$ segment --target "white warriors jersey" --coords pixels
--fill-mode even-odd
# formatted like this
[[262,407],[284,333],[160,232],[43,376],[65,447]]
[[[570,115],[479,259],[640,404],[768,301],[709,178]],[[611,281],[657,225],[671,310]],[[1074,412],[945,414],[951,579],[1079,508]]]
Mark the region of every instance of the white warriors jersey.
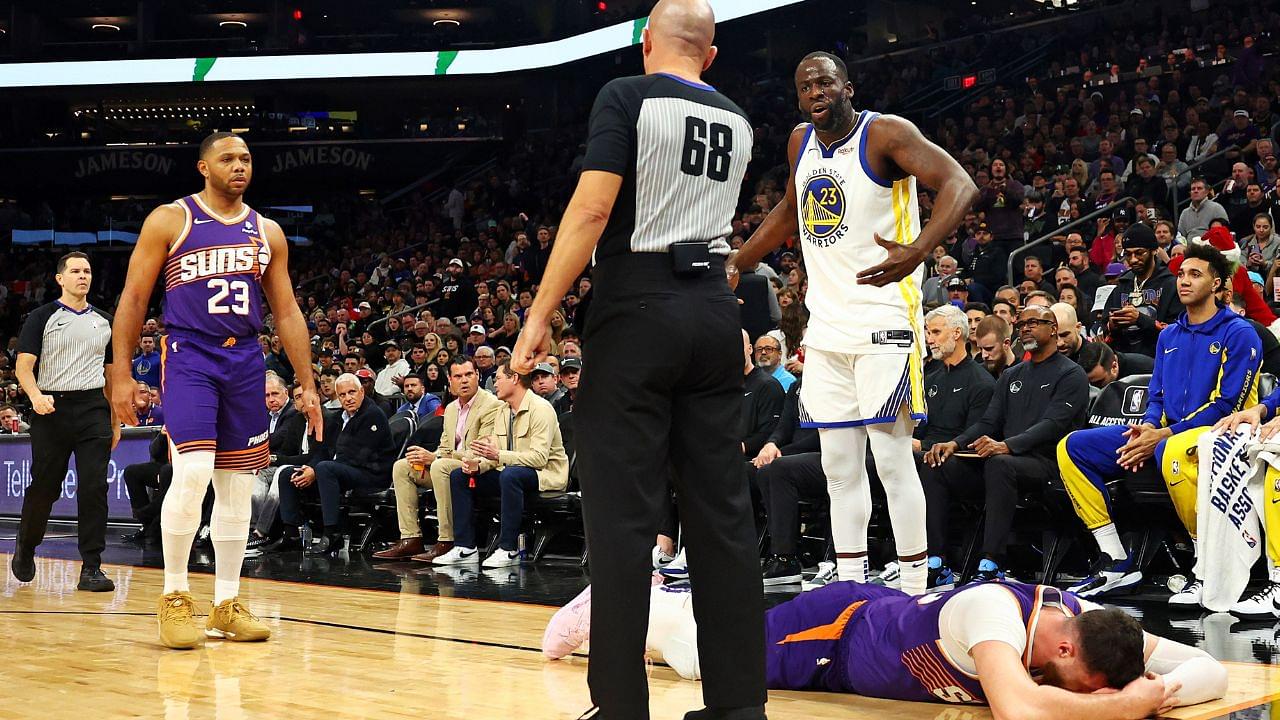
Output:
[[917,238],[920,228],[915,178],[911,176],[892,182],[880,178],[868,164],[866,152],[868,129],[879,113],[861,112],[848,136],[826,147],[809,125],[798,158],[795,177],[800,235],[808,280],[806,303],[811,315],[803,344],[820,350],[854,354],[902,354],[923,352],[922,286],[924,275],[922,266],[902,280],[882,287],[857,283],[856,274],[886,260],[887,252],[874,241],[875,234],[888,241],[906,245]]

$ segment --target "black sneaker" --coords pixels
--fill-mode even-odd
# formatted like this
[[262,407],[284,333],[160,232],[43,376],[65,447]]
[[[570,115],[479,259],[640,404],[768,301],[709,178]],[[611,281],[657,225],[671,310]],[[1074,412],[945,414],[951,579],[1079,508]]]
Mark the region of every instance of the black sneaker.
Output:
[[927,590],[949,590],[954,588],[957,582],[957,578],[951,569],[944,565],[937,568],[930,567],[928,570]]
[[261,548],[265,552],[281,552],[303,550],[304,548],[300,536],[285,534],[276,540],[269,542]]
[[309,555],[315,555],[334,556],[344,549],[345,539],[343,533],[337,532],[318,536],[313,541],[309,548],[304,548],[304,552]]
[[762,569],[763,585],[768,586],[799,584],[802,580],[802,569],[798,559],[793,555],[773,555],[767,559]]
[[33,551],[28,550],[19,542],[16,547],[11,560],[11,571],[15,578],[21,582],[31,582],[35,575],[36,569]]
[[271,544],[273,540],[268,536],[257,535],[256,533],[251,533],[246,545],[246,549],[255,549],[262,548]]
[[124,543],[137,546],[145,546],[147,539],[147,532],[145,527],[141,527],[135,532],[124,535],[120,538]]
[[99,567],[82,567],[77,588],[79,590],[94,592],[109,592],[115,589],[114,583],[108,578],[104,574]]

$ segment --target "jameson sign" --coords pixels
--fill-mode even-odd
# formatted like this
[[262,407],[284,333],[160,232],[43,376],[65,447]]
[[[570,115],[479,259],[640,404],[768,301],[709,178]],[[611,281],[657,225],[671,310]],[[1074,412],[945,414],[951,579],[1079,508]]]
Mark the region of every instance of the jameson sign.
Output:
[[271,170],[275,172],[284,172],[295,169],[323,165],[329,165],[364,171],[368,170],[375,157],[372,153],[350,147],[334,146],[314,146],[281,151],[276,155]]
[[122,150],[118,151],[97,153],[80,159],[75,170],[74,177],[83,178],[109,171],[120,170],[134,170],[168,176],[176,164],[176,158],[164,156],[157,152],[143,152]]
[[[106,192],[113,194],[159,194],[167,197],[193,191],[201,184],[196,169],[198,146],[189,144],[118,147],[0,149],[0,193],[19,197],[43,195],[57,191]],[[437,165],[461,151],[486,151],[498,138],[404,139],[294,142],[272,141],[256,142],[251,135],[246,137],[254,157],[253,193],[274,190],[277,182],[284,191],[298,187],[298,183],[336,188],[400,187],[421,177],[424,168]]]

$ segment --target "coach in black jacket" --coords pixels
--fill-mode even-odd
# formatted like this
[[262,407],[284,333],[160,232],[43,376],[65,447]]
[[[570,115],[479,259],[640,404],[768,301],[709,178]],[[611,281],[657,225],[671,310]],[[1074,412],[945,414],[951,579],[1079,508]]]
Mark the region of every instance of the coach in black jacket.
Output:
[[396,457],[387,416],[364,392],[358,378],[351,374],[344,374],[335,381],[335,389],[342,406],[342,412],[326,418],[323,444],[312,453],[307,465],[282,471],[280,483],[281,517],[286,526],[286,538],[297,538],[298,528],[304,521],[299,508],[300,494],[314,487],[319,494],[324,522],[324,536],[314,549],[320,552],[334,551],[340,546],[339,524],[341,496],[344,491],[356,488],[387,488],[391,483],[390,469]]

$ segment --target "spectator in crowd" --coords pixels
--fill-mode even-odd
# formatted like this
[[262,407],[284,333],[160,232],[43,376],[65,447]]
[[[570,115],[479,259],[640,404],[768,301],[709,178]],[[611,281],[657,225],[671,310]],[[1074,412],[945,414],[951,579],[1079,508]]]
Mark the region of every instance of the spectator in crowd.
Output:
[[1007,368],[1018,362],[1017,356],[1013,352],[1011,342],[1012,327],[1001,318],[992,316],[982,319],[977,325],[973,333],[976,338],[975,345],[978,351],[974,358],[980,357],[984,368],[995,378],[999,378]]
[[538,395],[553,405],[559,402],[565,393],[564,389],[559,385],[558,360],[553,365],[552,356],[548,356],[547,361],[537,364],[530,375],[531,389]]
[[[1106,283],[1104,279],[1091,264],[1088,252],[1082,248],[1074,248],[1068,252],[1068,267],[1074,273],[1077,285],[1090,301],[1096,294],[1097,288]],[[1077,233],[1072,233],[1077,237]]]
[[161,355],[156,346],[156,339],[154,335],[144,335],[140,338],[138,354],[132,359],[132,375],[135,380],[157,387],[160,385]]
[[477,323],[470,326],[463,350],[463,352],[469,356],[473,356],[478,349],[487,345],[487,331],[483,324]]
[[[1171,200],[1174,192],[1180,197],[1186,196],[1190,186],[1191,178],[1188,164],[1178,157],[1178,145],[1174,142],[1169,142],[1162,145],[1160,149],[1160,160],[1155,170],[1156,176],[1165,183],[1165,197]],[[1172,210],[1172,203],[1167,200],[1169,204],[1165,206]]]
[[1261,212],[1254,216],[1252,222],[1252,233],[1242,238],[1239,244],[1248,260],[1248,269],[1263,274],[1270,273],[1280,255],[1280,238],[1274,232],[1274,219],[1269,213]]
[[785,394],[780,383],[766,370],[757,366],[753,359],[752,347],[747,334],[743,329],[744,369],[744,389],[740,430],[739,435],[742,439],[742,452],[747,459],[756,457],[775,428],[781,414]]
[[7,404],[0,404],[0,434],[17,434],[28,433],[30,428],[29,424],[23,421],[16,408],[13,405]]
[[762,335],[756,339],[754,346],[755,364],[775,379],[782,387],[785,394],[796,380],[795,376],[786,370],[782,363],[782,346],[781,341],[771,335]]
[[[1099,545],[1100,555],[1088,575],[1071,589],[1083,597],[1094,597],[1135,587],[1141,580],[1141,571],[1123,545],[1111,516],[1107,480],[1153,461],[1170,486],[1196,477],[1197,463],[1183,461],[1201,433],[1235,410],[1256,404],[1261,345],[1253,329],[1230,310],[1219,306],[1214,296],[1232,277],[1225,257],[1210,245],[1190,245],[1179,269],[1178,288],[1186,309],[1161,335],[1153,354],[1156,363],[1149,382],[1148,403],[1142,423],[1133,427],[1107,426],[1070,433],[1058,445],[1058,465],[1074,508]],[[1189,512],[1179,493],[1173,493],[1179,514]],[[1189,511],[1194,513],[1194,497]]]
[[477,307],[478,297],[473,282],[465,276],[465,264],[459,257],[452,258],[446,267],[445,276],[440,287],[440,299],[436,311],[438,316],[449,319],[465,318]]
[[426,392],[425,382],[421,376],[410,373],[403,378],[402,387],[405,402],[396,409],[396,414],[405,413],[412,413],[418,422],[428,417],[441,414],[443,410],[443,405],[439,398],[432,394]]
[[259,338],[259,343],[262,350],[267,371],[275,373],[283,378],[292,379],[293,372],[288,360],[280,350],[278,338],[274,338],[268,334],[261,334]]
[[949,255],[945,255],[936,262],[937,274],[925,280],[922,287],[923,305],[940,305],[948,300],[944,285],[957,272],[958,266],[957,260]]
[[345,374],[337,378],[335,385],[343,412],[327,417],[323,444],[312,453],[306,465],[287,466],[280,472],[283,481],[279,483],[281,518],[285,525],[286,540],[280,549],[300,548],[299,528],[304,522],[300,507],[302,493],[318,494],[322,508],[323,534],[310,549],[318,553],[333,553],[342,549],[343,541],[339,526],[342,492],[355,488],[376,488],[388,486],[395,452],[386,415],[367,394],[358,377]]
[[1214,200],[1209,198],[1207,181],[1203,178],[1197,177],[1192,180],[1189,189],[1191,202],[1180,214],[1177,227],[1179,235],[1188,239],[1202,235],[1208,228],[1211,220],[1220,219],[1229,221],[1229,217],[1224,207]]
[[1053,293],[1041,290],[1035,290],[1027,293],[1022,304],[1023,308],[1033,306],[1040,306],[1048,308],[1056,302],[1056,298]]
[[[429,563],[453,549],[455,537],[449,477],[452,472],[462,466],[462,459],[471,457],[470,444],[478,439],[495,433],[494,424],[502,403],[493,394],[480,389],[474,361],[464,356],[451,361],[447,378],[453,399],[445,408],[438,447],[433,451],[411,441],[404,457],[393,464],[392,476],[400,535],[400,540],[391,547],[373,555],[378,560],[402,560],[411,558],[417,561]],[[418,517],[419,505],[417,488],[428,484],[432,487],[437,507],[438,541],[430,548],[425,548]]]
[[1120,377],[1118,365],[1115,354],[1107,344],[1100,342],[1091,342],[1083,344],[1076,361],[1085,372],[1089,383],[1095,388],[1102,389]]
[[497,366],[496,359],[496,354],[493,348],[486,345],[477,348],[472,356],[477,370],[480,385],[487,390],[492,391]]
[[[1000,287],[1006,283],[1008,252],[1002,246],[994,244],[992,232],[988,229],[988,225],[985,221],[978,224],[975,235],[976,244],[967,267],[967,277],[987,289]],[[949,290],[953,280],[948,280],[947,285]]]
[[[1208,244],[1221,252],[1228,262],[1232,275],[1229,283],[1236,298],[1245,309],[1245,316],[1273,329],[1273,332],[1280,332],[1275,314],[1262,296],[1261,288],[1249,276],[1249,272],[1242,262],[1243,253],[1240,245],[1236,243],[1223,221],[1215,220],[1203,236],[1198,240],[1193,240],[1192,244]],[[1169,264],[1170,273],[1177,272],[1182,257],[1174,257]]]
[[827,497],[826,479],[821,463],[820,446],[817,429],[801,427],[799,413],[799,390],[802,382],[798,380],[787,392],[779,420],[772,434],[750,464],[754,472],[753,494],[758,494],[764,507],[770,540],[770,555],[763,561],[762,576],[765,587],[800,583],[802,578],[798,554],[799,528],[799,500],[804,499],[822,499]]
[[1128,271],[1118,278],[1113,292],[1108,296],[1105,308],[1108,313],[1108,341],[1113,349],[1149,355],[1154,355],[1157,335],[1164,327],[1176,321],[1183,308],[1179,298],[1176,281],[1168,268],[1155,257],[1156,244],[1154,232],[1144,224],[1138,223],[1128,228],[1123,237],[1123,244]]
[[977,328],[980,322],[990,315],[990,308],[982,303],[967,303],[961,308],[967,317],[970,329],[968,337],[971,352],[973,352],[973,347],[977,339]]
[[[991,180],[985,187],[981,187],[979,199],[973,208],[977,211],[983,213],[985,224],[990,230],[993,241],[1001,254],[1006,256],[1023,243],[1023,220],[1021,207],[1024,197],[1025,189],[1021,182],[1009,180],[1007,164],[1001,158],[991,161],[990,168]],[[986,286],[990,288],[998,287],[1000,282]]]
[[[1084,423],[1089,398],[1088,383],[1081,368],[1059,353],[1056,340],[1057,320],[1048,308],[1028,307],[1019,314],[1018,325],[1020,340],[1032,357],[1000,375],[989,404],[980,420],[949,441],[937,443],[924,455],[921,479],[927,497],[931,586],[955,582],[946,560],[951,494],[969,492],[976,486],[984,491],[986,514],[981,559],[973,582],[1002,578],[1007,541],[1012,528],[1020,486],[1042,488],[1058,474],[1053,451],[1059,437]],[[962,448],[983,460],[951,457]]]
[[337,375],[329,371],[321,373],[319,385],[319,391],[322,401],[322,411],[336,410],[340,408],[341,404],[337,397],[335,383]]
[[278,520],[280,468],[285,466],[300,467],[308,463],[314,437],[308,435],[309,422],[302,410],[302,386],[289,390],[280,376],[269,373],[266,380],[266,403],[269,415],[269,466],[258,472],[253,492],[252,511],[253,523],[246,549],[246,557],[259,557],[274,539],[272,534]]
[[1255,145],[1260,136],[1258,129],[1252,124],[1249,111],[1243,108],[1234,110],[1230,121],[1219,133],[1219,143],[1226,151],[1223,158],[1234,163],[1243,157],[1252,155],[1255,149]]
[[154,403],[151,387],[144,382],[138,381],[135,386],[134,405],[138,420],[138,426],[154,426],[158,427],[164,425],[164,413],[161,407]]
[[1132,214],[1129,208],[1122,206],[1113,211],[1111,218],[1101,217],[1097,219],[1097,233],[1090,247],[1089,256],[1091,261],[1095,266],[1105,268],[1116,256],[1116,239],[1123,235],[1132,222]]
[[1137,166],[1135,172],[1128,180],[1125,187],[1125,194],[1134,197],[1136,201],[1148,207],[1168,209],[1169,186],[1165,179],[1157,175],[1155,161],[1150,155],[1143,155],[1134,160]]
[[520,563],[523,551],[518,542],[526,495],[531,492],[564,491],[568,480],[568,461],[554,408],[530,389],[530,379],[516,374],[507,363],[499,367],[496,386],[498,399],[503,402],[494,421],[494,434],[474,440],[469,449],[475,454],[464,459],[461,466],[450,473],[455,535],[455,548],[432,561],[438,565],[472,563],[480,560],[473,519],[473,501],[475,495],[499,495],[501,515],[497,548],[481,564],[487,568],[509,567]]
[[1245,310],[1241,301],[1229,286],[1221,289],[1217,294],[1216,299],[1222,306],[1227,307],[1240,316],[1254,328],[1262,347],[1262,355],[1260,371],[1280,378],[1280,339],[1267,327],[1245,315]]
[[403,358],[403,353],[397,341],[387,340],[382,343],[384,357],[386,364],[376,375],[374,383],[374,390],[381,398],[391,398],[400,394],[402,381],[410,371],[408,362]]
[[561,368],[560,377],[565,393],[554,407],[559,415],[572,411],[578,390],[582,366],[581,358],[577,356],[564,357]]
[[1035,285],[1036,289],[1052,293],[1056,292],[1056,288],[1052,280],[1046,278],[1042,262],[1040,258],[1034,255],[1029,255],[1025,257],[1023,264],[1023,271],[1024,281],[1029,281]]
[[971,293],[970,285],[961,277],[954,275],[946,281],[945,289],[948,295],[948,302],[957,306],[962,307],[968,304]]

